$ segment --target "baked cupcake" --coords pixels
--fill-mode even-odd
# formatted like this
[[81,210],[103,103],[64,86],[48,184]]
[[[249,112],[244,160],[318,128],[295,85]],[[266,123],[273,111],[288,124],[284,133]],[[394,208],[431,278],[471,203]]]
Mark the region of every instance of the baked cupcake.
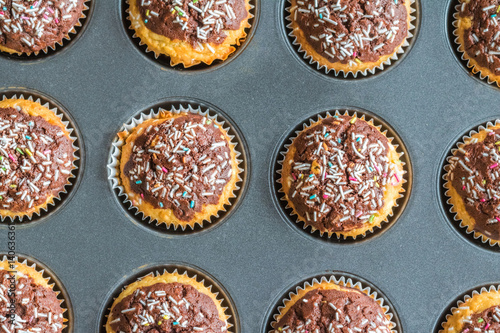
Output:
[[72,164],[75,160],[73,142],[67,128],[60,118],[52,111],[38,103],[30,100],[18,99],[6,99],[0,102],[0,214],[2,218],[26,217],[31,218],[32,214],[39,214],[42,209],[46,210],[48,205],[54,204],[54,200],[63,192],[66,185],[70,184],[69,180],[72,170],[76,167]]
[[453,150],[453,156],[448,159],[449,164],[447,170],[445,187],[449,190],[445,193],[449,198],[449,202],[452,206],[452,212],[456,214],[456,218],[462,221],[462,226],[466,227],[468,232],[473,232],[478,237],[482,237],[484,241],[489,240],[490,244],[498,244],[500,240],[500,159],[499,151],[500,145],[500,124],[481,130],[465,139],[463,143],[458,143],[458,149]]
[[0,2],[0,50],[4,52],[22,54],[24,53],[29,55],[33,53],[37,54],[41,51],[46,52],[49,47],[54,48],[56,44],[61,44],[64,38],[69,39],[69,33],[75,32],[74,27],[79,25],[79,19],[84,17],[83,10],[86,8],[84,4],[87,0],[13,0]]
[[300,50],[305,52],[304,58],[317,65],[318,69],[324,68],[327,73],[332,70],[337,74],[342,71],[346,77],[349,72],[355,75],[361,71],[365,76],[367,70],[372,72],[377,68],[382,68],[383,64],[389,64],[391,60],[396,58],[411,35],[408,31],[413,27],[410,22],[414,19],[411,15],[411,0],[379,0],[367,1],[355,0],[351,1],[337,0],[328,2],[313,0],[289,0],[291,5],[289,9],[290,15],[288,19],[292,22],[287,26],[292,30],[290,35],[295,37],[294,45],[300,45]]
[[231,138],[221,124],[206,116],[189,112],[175,113],[161,110],[158,116],[145,120],[132,129],[121,132],[119,136],[124,143],[121,147],[121,154],[119,158],[119,176],[122,187],[132,205],[146,216],[160,224],[184,229],[188,226],[194,228],[195,224],[201,225],[224,209],[224,205],[230,204],[229,199],[235,196],[233,192],[237,187],[239,171],[235,144],[231,142]]
[[[32,332],[61,333],[66,325],[66,320],[63,314],[66,310],[61,307],[62,300],[58,299],[58,293],[54,291],[42,274],[32,267],[16,261],[12,264],[4,258],[0,263],[0,315],[2,319],[0,325],[5,332]],[[10,288],[15,280],[15,292]],[[12,302],[14,305],[13,311],[11,306]]]
[[186,275],[181,275],[176,272],[172,273],[165,272],[164,274],[156,276],[149,275],[127,286],[114,301],[106,325],[106,333],[133,332],[137,333],[150,332],[160,333],[175,332],[226,332],[228,328],[226,313],[216,295],[212,293],[210,288]]
[[468,66],[474,74],[480,73],[481,78],[488,77],[490,82],[496,82],[500,87],[500,28],[497,15],[500,13],[500,4],[495,0],[484,0],[480,1],[460,0],[460,5],[457,6],[457,11],[454,16],[454,21],[456,41],[459,46],[458,50],[462,53],[462,58],[468,62]]
[[495,288],[491,287],[488,292],[484,287],[480,292],[474,291],[472,297],[466,296],[465,301],[459,301],[458,306],[452,309],[452,314],[447,316],[446,322],[442,324],[443,329],[439,333],[469,333],[480,332],[491,333],[500,332],[500,293]]
[[316,282],[302,289],[298,289],[296,294],[284,301],[284,307],[279,309],[279,313],[272,324],[275,333],[318,332],[350,332],[369,333],[374,332],[387,333],[391,332],[393,325],[389,316],[379,302],[375,300],[373,295],[369,296],[360,290],[339,285],[324,279],[320,282]]
[[165,55],[169,57],[172,66],[180,64],[187,68],[202,63],[209,65],[216,60],[225,60],[247,36],[245,29],[250,27],[249,20],[252,16],[250,12],[251,6],[249,0],[227,0],[223,1],[203,0],[151,0],[147,1],[135,0],[129,0],[129,19],[132,23],[131,27],[135,32],[135,36],[140,38],[142,44],[147,45],[148,51],[154,52],[156,56]]
[[328,116],[313,123],[300,132],[289,147],[282,165],[282,189],[289,206],[300,221],[311,227],[313,232],[317,230],[324,234],[355,238],[381,225],[391,213],[403,191],[403,167],[395,148],[391,143],[392,139],[387,138],[372,122],[347,115]]

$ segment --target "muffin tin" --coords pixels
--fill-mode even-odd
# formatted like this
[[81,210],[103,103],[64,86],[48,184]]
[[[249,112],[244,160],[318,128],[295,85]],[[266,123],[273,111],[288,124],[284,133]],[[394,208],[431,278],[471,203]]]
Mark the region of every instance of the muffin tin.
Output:
[[[38,92],[63,105],[80,131],[81,159],[77,186],[72,186],[71,199],[43,218],[46,222],[16,225],[17,250],[45,263],[64,285],[73,305],[74,321],[65,333],[99,331],[105,307],[116,287],[136,273],[139,267],[183,263],[190,267],[197,267],[214,277],[232,299],[239,324],[237,332],[267,332],[266,322],[286,288],[312,276],[339,271],[354,275],[381,290],[399,316],[398,332],[435,332],[442,313],[462,294],[477,285],[499,283],[498,253],[475,244],[452,229],[440,189],[443,162],[450,149],[461,136],[479,124],[499,118],[500,90],[464,71],[450,36],[450,10],[457,1],[419,0],[417,31],[410,48],[394,67],[362,79],[332,78],[308,67],[292,48],[284,30],[284,1],[262,0],[256,3],[252,35],[230,60],[220,65],[200,70],[175,70],[148,60],[130,39],[123,18],[123,0],[93,1],[85,25],[71,45],[38,61],[0,57],[3,90]],[[181,236],[148,232],[130,221],[128,213],[118,204],[108,181],[107,161],[113,140],[120,127],[136,114],[157,104],[192,100],[210,104],[225,112],[244,137],[248,159],[246,195],[241,197],[238,209],[211,231]],[[277,148],[298,123],[312,115],[346,105],[367,110],[388,123],[404,142],[413,168],[413,186],[406,208],[392,226],[376,237],[353,243],[320,242],[292,230],[276,207],[271,174]],[[3,240],[0,249],[6,251],[8,242]],[[0,232],[6,235],[7,227],[2,224]]]

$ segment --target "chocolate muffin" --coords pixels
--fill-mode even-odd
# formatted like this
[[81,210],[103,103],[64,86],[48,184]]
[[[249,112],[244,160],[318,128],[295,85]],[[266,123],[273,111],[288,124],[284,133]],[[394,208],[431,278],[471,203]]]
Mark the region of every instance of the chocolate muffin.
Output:
[[480,293],[474,290],[472,297],[467,296],[465,301],[460,301],[456,307],[452,309],[452,315],[447,316],[446,322],[442,324],[443,329],[439,333],[471,333],[478,332],[493,333],[500,332],[500,293],[493,287],[488,291],[483,288]]
[[350,72],[356,74],[361,71],[365,76],[367,70],[372,71],[376,68],[380,68],[399,52],[409,36],[409,29],[412,28],[410,0],[375,0],[371,1],[357,0],[343,1],[289,0],[291,5],[289,10],[291,23],[292,35],[296,38],[294,43],[300,45],[301,51],[305,51],[305,57],[318,65],[318,69],[325,67],[326,71],[343,72],[345,76]]
[[[61,307],[61,301],[58,297],[58,293],[53,290],[41,273],[34,268],[15,261],[15,267],[11,267],[9,262],[5,258],[0,263],[0,326],[6,332],[32,332],[61,333],[66,325],[66,320],[63,314],[66,310]],[[15,286],[15,291],[10,287]]]
[[165,273],[155,277],[150,275],[127,286],[113,303],[106,325],[106,333],[143,333],[147,332],[164,333],[177,332],[181,333],[196,332],[226,332],[228,328],[227,317],[220,301],[206,286],[192,278],[175,273]]
[[1,218],[10,217],[31,217],[33,213],[38,213],[54,201],[64,189],[69,182],[73,168],[74,154],[73,142],[66,127],[58,116],[52,111],[36,102],[22,99],[7,99],[0,102],[0,214]]
[[312,124],[300,132],[289,147],[284,160],[281,180],[285,197],[294,214],[314,231],[319,230],[321,234],[325,233],[354,238],[365,233],[382,224],[391,213],[403,189],[403,167],[398,154],[388,138],[371,122],[346,115],[327,116]]
[[129,19],[136,36],[140,38],[142,44],[146,44],[149,51],[153,51],[156,56],[165,55],[169,57],[172,66],[182,64],[185,68],[203,63],[210,65],[216,59],[225,60],[246,37],[245,29],[250,27],[249,20],[252,16],[250,12],[251,6],[248,0],[225,0],[221,1],[207,0],[151,0],[147,1],[129,0]]
[[273,324],[274,333],[324,332],[357,332],[361,333],[382,332],[387,333],[391,332],[392,324],[381,305],[371,297],[356,289],[340,286],[332,282],[323,281],[301,290],[289,300],[285,300],[285,307],[280,312]]
[[482,78],[488,77],[491,82],[496,82],[500,87],[500,28],[497,15],[500,13],[500,3],[496,0],[478,0],[474,1],[464,0],[460,0],[460,4],[457,8],[454,24],[456,28],[454,32],[463,59],[468,61],[468,66],[474,74],[479,72]]
[[452,210],[462,222],[468,231],[489,239],[491,243],[500,243],[500,237],[500,156],[499,152],[500,144],[500,125],[496,125],[473,135],[463,143],[458,144],[458,149],[454,151],[453,156],[449,160],[449,165],[446,177],[447,181],[445,186],[448,190],[447,194],[450,198],[449,203],[453,205]]
[[84,3],[88,0],[12,0],[0,2],[0,50],[8,53],[29,54],[47,50],[49,47],[53,48],[57,43],[61,43],[65,37],[69,39],[69,33],[74,31],[74,27],[79,24],[79,19],[83,17]]
[[122,186],[133,206],[147,216],[161,224],[184,228],[188,226],[202,225],[204,221],[208,221],[228,204],[230,198],[234,197],[233,191],[237,188],[236,184],[239,179],[239,170],[233,143],[224,128],[213,120],[199,114],[180,112],[182,113],[161,112],[158,117],[146,120],[131,130],[118,134],[126,142],[121,148],[121,155],[119,165],[119,173]]

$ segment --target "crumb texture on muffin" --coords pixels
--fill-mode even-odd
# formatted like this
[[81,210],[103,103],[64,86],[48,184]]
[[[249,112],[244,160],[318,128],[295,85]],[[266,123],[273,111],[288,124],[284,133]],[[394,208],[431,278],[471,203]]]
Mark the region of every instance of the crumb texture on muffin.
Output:
[[[10,268],[6,259],[0,263],[0,326],[7,332],[35,332],[62,333],[66,320],[63,315],[64,311],[61,306],[61,300],[57,299],[57,294],[48,284],[47,280],[43,278],[42,274],[33,268],[17,262],[15,264],[16,268]],[[14,317],[11,316],[11,301],[15,303],[14,310]],[[15,291],[11,299],[11,285],[14,281]],[[16,273],[9,273],[14,270]]]
[[172,332],[186,333],[191,332],[226,332],[228,327],[226,314],[215,294],[208,288],[193,278],[175,273],[165,273],[156,277],[148,276],[128,286],[114,302],[106,326],[106,331],[110,333],[121,332],[129,333],[134,332],[138,333],[149,332],[163,333]]
[[0,102],[0,215],[4,217],[23,216],[38,212],[49,204],[64,190],[73,169],[74,153],[73,143],[69,133],[61,119],[50,110],[36,102],[20,99],[7,99]]
[[332,282],[323,282],[303,289],[290,300],[285,301],[285,305],[273,326],[273,333],[331,332],[358,332],[363,333],[378,332],[391,333],[392,324],[386,315],[385,311],[377,301],[357,289],[340,286]]

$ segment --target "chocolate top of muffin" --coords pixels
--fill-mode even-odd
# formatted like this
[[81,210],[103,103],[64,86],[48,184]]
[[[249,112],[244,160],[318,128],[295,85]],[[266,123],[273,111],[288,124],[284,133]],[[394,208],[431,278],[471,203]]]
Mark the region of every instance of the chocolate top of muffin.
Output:
[[500,168],[500,129],[489,132],[485,140],[477,143],[477,139],[472,139],[471,143],[464,145],[454,153],[450,160],[450,170],[447,177],[458,194],[463,199],[466,211],[475,221],[474,229],[493,239],[500,239],[500,176],[499,172]]
[[500,306],[494,306],[487,309],[482,312],[473,314],[472,316],[468,317],[463,320],[464,325],[460,333],[469,333],[480,332],[493,333],[500,332]]
[[459,18],[471,18],[471,27],[464,30],[464,49],[468,56],[476,61],[481,66],[488,69],[492,72],[498,75],[500,74],[500,28],[498,15],[500,11],[500,3],[496,0],[474,0],[476,1],[463,2],[459,9]]
[[0,2],[0,44],[16,51],[28,53],[40,51],[61,41],[77,23],[82,14],[84,0],[8,0]]
[[397,185],[401,180],[395,165],[388,158],[390,142],[377,128],[363,120],[346,116],[327,117],[319,123],[301,132],[293,142],[297,152],[291,157],[291,175],[282,175],[292,181],[287,195],[288,200],[292,202],[297,212],[306,219],[307,223],[322,231],[343,231],[361,227],[364,223],[373,221],[377,213],[384,205],[384,190],[387,185]]
[[232,164],[230,144],[218,126],[212,120],[199,115],[189,113],[175,118],[165,120],[161,124],[151,125],[138,135],[134,143],[131,156],[124,168],[125,176],[130,179],[131,189],[145,200],[158,208],[173,210],[175,216],[181,220],[188,221],[207,204],[218,204],[220,197],[232,175]]
[[362,62],[377,62],[381,56],[392,54],[408,35],[408,15],[405,3],[410,0],[330,0],[326,1],[308,0],[297,0],[295,10],[292,19],[302,31],[308,43],[321,55],[332,63],[339,62],[344,64],[355,65]]
[[50,123],[40,116],[31,116],[23,112],[20,107],[16,108],[0,108],[0,205],[1,209],[17,212],[27,211],[35,206],[43,204],[50,195],[57,196],[68,182],[68,178],[73,167],[74,151],[71,140],[67,137],[61,128]]
[[[204,47],[200,44],[210,43],[219,44],[223,43],[227,36],[224,30],[237,30],[241,27],[241,22],[248,17],[245,0],[153,0],[143,1],[137,0],[139,7],[141,16],[149,30],[172,39],[187,41],[194,47]],[[207,46],[209,49],[214,50]]]
[[389,321],[386,317],[382,308],[378,303],[368,296],[354,289],[349,292],[341,290],[324,290],[316,289],[309,292],[292,306],[275,326],[275,333],[288,333],[317,332],[321,333],[334,332],[352,332],[365,333],[374,332],[387,333],[391,331],[391,325]]
[[202,293],[190,285],[178,283],[158,283],[151,286],[139,288],[132,294],[121,300],[112,310],[111,328],[116,332],[134,333],[161,333],[224,332],[227,328],[227,324],[219,318],[219,313],[215,303],[209,296]]
[[5,327],[11,332],[37,332],[58,333],[62,332],[63,326],[63,311],[57,296],[56,292],[49,288],[35,284],[34,280],[28,276],[19,277],[15,284],[15,292],[12,293],[11,284],[15,279],[15,274],[4,270],[0,270],[1,283],[0,286],[0,327]]

